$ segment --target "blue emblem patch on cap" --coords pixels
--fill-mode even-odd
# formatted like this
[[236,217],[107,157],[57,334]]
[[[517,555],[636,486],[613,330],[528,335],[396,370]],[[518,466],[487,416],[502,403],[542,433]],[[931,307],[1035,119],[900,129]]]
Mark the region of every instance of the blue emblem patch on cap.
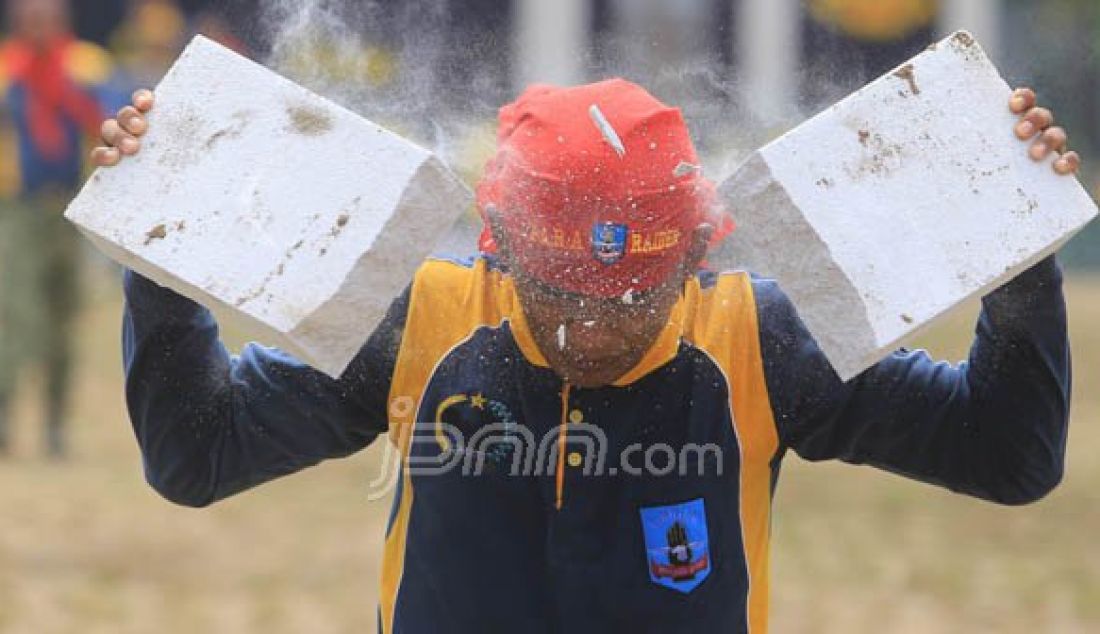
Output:
[[593,226],[591,239],[593,254],[596,259],[606,265],[611,265],[620,260],[625,255],[628,231],[628,227],[624,224],[608,222],[601,222]]
[[700,498],[685,503],[640,509],[649,575],[654,583],[686,594],[698,587],[709,575],[712,568],[704,500]]

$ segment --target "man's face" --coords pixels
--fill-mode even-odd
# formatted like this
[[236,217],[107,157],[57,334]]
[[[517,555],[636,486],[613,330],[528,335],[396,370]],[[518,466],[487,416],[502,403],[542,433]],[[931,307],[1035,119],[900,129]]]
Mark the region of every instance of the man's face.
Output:
[[672,308],[679,297],[683,283],[682,276],[674,275],[666,282],[645,292],[614,298],[596,298],[565,292],[522,273],[516,273],[515,283],[521,304],[536,343],[554,371],[568,382],[580,387],[591,388],[610,384],[634,367],[655,341],[667,322]]
[[11,29],[14,34],[37,43],[43,43],[56,36],[67,31],[68,27],[68,16],[65,4],[62,0],[14,0],[10,8]]

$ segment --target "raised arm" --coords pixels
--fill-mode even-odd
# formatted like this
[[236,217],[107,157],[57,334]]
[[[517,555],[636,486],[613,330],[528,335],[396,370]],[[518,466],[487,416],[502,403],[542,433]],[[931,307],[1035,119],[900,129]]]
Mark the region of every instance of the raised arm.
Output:
[[[935,362],[924,352],[899,351],[844,385],[839,379],[776,284],[758,280],[756,287],[767,381],[782,442],[809,460],[836,458],[852,463],[867,464],[1007,505],[1034,501],[1050,491],[1062,478],[1070,397],[1071,370],[1061,272],[1052,255],[985,298],[968,361],[955,366]],[[1033,160],[1042,161],[1053,155],[1052,168],[1059,175],[1072,175],[1081,164],[1077,153],[1066,150],[1067,136],[1049,109],[1037,107],[1035,92],[1023,87],[1012,94],[1008,107],[1019,118],[1013,130]]]
[[[219,340],[218,327],[210,313],[195,303],[132,272],[125,273],[126,305],[123,334],[128,409],[143,456],[147,481],[165,497],[180,504],[202,506],[255,485],[329,458],[345,456],[365,446],[386,428],[386,401],[407,307],[407,296],[400,297],[339,381],[307,367],[281,351],[250,344],[239,357],[230,356]],[[99,166],[111,166],[140,150],[140,138],[148,128],[144,114],[154,106],[150,91],[138,91],[130,105],[101,126],[105,144],[93,150],[92,159]]]
[[846,384],[841,382],[799,319],[792,305],[771,281],[756,282],[766,375],[782,442],[808,460],[839,459],[856,464],[867,464],[966,494],[1005,504],[1021,504],[1040,499],[1060,481],[1063,469],[1070,396],[1070,360],[1060,271],[1052,256],[985,298],[968,361],[957,365],[933,361],[926,352],[900,350]]
[[146,478],[157,491],[176,503],[200,507],[264,482],[331,458],[346,456],[366,446],[387,427],[386,402],[407,305],[407,296],[402,296],[391,307],[389,313],[339,380],[334,380],[278,350],[249,343],[238,357],[230,356],[219,340],[218,327],[210,313],[195,303],[130,271],[125,278],[126,307],[123,334],[127,406],[143,456]]

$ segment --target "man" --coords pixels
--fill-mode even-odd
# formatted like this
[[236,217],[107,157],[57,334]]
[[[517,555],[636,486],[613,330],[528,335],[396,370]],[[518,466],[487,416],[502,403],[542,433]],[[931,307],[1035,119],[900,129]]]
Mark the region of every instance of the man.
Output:
[[7,411],[20,369],[32,358],[42,359],[45,372],[45,437],[48,456],[61,457],[65,452],[63,426],[71,369],[71,331],[78,304],[78,258],[80,245],[74,230],[60,216],[63,203],[79,185],[83,154],[82,135],[96,135],[105,111],[99,104],[106,94],[102,89],[113,71],[108,55],[95,45],[75,40],[69,29],[67,4],[61,0],[14,0],[8,7],[12,36],[0,46],[0,94],[14,124],[17,139],[20,180],[19,201],[6,201],[0,211],[0,288],[4,288],[0,301],[0,454],[8,449],[9,435]]
[[[427,261],[340,380],[332,380],[278,351],[250,344],[238,359],[227,355],[210,314],[192,302],[132,273],[127,276],[124,339],[128,402],[150,484],[175,503],[201,506],[310,465],[359,450],[388,429],[410,465],[439,464],[456,455],[474,460],[480,469],[404,469],[387,532],[379,621],[383,632],[760,632],[767,629],[769,505],[784,452],[869,464],[1006,505],[1032,502],[1050,491],[1061,478],[1068,408],[1070,367],[1059,268],[1050,258],[986,298],[969,364],[936,364],[923,353],[899,351],[847,384],[840,381],[774,282],[740,273],[702,273],[698,268],[712,234],[711,187],[692,166],[699,163],[680,114],[629,82],[614,80],[574,88],[533,87],[501,111],[499,149],[477,190],[486,225],[482,248],[497,253],[465,263]],[[153,96],[144,91],[103,128],[107,145],[94,151],[97,163],[110,166],[138,150]],[[1029,90],[1020,90],[1009,106],[1023,117],[1016,131],[1037,160],[1064,149],[1067,137]],[[517,457],[534,444],[548,468],[515,469]],[[1053,162],[1060,174],[1075,172],[1079,158],[1068,152]],[[591,473],[591,445],[614,466]]]

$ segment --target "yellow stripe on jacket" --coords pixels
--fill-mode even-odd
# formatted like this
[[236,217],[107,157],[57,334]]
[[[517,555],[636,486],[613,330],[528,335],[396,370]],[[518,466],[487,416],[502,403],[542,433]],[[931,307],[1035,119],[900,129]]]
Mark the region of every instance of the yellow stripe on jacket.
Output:
[[725,374],[730,388],[731,412],[741,451],[740,493],[743,540],[750,584],[747,604],[749,631],[755,634],[767,631],[769,596],[769,557],[772,461],[778,449],[779,442],[763,369],[757,314],[750,276],[746,273],[720,274],[715,286],[703,290],[695,279],[688,283],[684,300],[689,312],[685,328],[685,339],[714,359]]

